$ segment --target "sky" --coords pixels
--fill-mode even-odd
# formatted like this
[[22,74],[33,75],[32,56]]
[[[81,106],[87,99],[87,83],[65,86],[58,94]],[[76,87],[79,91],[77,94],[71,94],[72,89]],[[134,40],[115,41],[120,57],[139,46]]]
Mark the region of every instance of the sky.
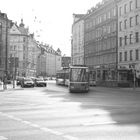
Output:
[[101,2],[101,0],[0,0],[0,10],[2,13],[6,13],[9,19],[15,22],[19,25],[22,17],[25,27],[29,27],[29,29],[30,33],[34,33],[35,35],[36,40],[50,45],[51,46],[52,46],[56,51],[58,47],[62,51],[62,55],[71,56],[71,32],[73,20],[73,13],[78,14],[86,14],[87,10],[94,6],[99,2]]

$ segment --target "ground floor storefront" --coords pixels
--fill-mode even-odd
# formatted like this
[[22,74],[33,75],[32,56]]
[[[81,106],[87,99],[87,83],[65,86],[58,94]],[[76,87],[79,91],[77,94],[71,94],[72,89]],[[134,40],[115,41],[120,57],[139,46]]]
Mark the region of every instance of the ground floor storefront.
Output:
[[139,70],[133,70],[132,68],[126,67],[127,68],[123,67],[118,67],[114,64],[115,65],[111,64],[113,65],[96,66],[92,67],[93,66],[89,66],[90,73],[89,77],[91,78],[89,79],[92,79],[96,81],[96,85],[98,86],[115,87],[131,87],[135,86],[136,87],[140,87],[140,76],[137,76],[137,71]]

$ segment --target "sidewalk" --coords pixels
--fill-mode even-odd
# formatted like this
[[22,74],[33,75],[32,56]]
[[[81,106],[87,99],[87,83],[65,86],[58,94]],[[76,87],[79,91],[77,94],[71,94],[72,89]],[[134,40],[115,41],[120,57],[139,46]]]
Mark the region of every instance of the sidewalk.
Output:
[[134,87],[136,88],[132,87],[124,88],[120,88],[118,87],[119,90],[133,93],[140,93],[140,87]]
[[98,86],[94,87],[89,87],[93,90],[96,89],[94,90],[99,90],[100,91],[101,90],[107,92],[107,91],[114,92],[119,92],[122,93],[120,92],[125,93],[134,93],[138,94],[139,93],[140,95],[140,87],[134,87],[136,88],[130,87],[107,87]]
[[4,90],[3,87],[4,86],[0,84],[0,92],[9,91],[9,90],[22,89],[20,88],[22,87],[18,86],[15,85],[15,88],[13,88],[13,84],[7,84],[7,89]]

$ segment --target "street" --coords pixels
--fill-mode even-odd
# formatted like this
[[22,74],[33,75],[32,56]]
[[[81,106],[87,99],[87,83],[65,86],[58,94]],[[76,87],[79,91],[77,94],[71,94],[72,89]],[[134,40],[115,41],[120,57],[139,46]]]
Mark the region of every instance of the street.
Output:
[[22,88],[0,92],[0,140],[140,140],[140,93],[138,92],[134,93],[130,91],[120,90],[115,88],[91,87],[90,93],[69,93],[67,87],[59,86],[55,84],[55,81],[48,81],[48,86],[46,87],[24,88],[23,90]]

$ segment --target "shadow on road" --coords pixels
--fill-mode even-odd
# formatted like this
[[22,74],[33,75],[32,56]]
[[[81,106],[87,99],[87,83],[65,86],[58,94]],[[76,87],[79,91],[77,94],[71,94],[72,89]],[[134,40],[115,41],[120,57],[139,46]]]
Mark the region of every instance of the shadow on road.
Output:
[[[60,96],[63,100],[61,101],[65,104],[68,102],[77,102],[80,104],[80,108],[86,112],[86,110],[94,111],[98,114],[94,114],[99,117],[103,117],[105,115],[101,113],[102,111],[107,113],[112,120],[112,121],[116,123],[116,125],[134,125],[140,128],[140,94],[135,94],[131,92],[123,91],[115,89],[115,90],[108,88],[102,88],[96,87],[91,89],[89,93],[69,93],[67,88],[57,86],[56,89],[46,90],[42,91],[45,92],[50,91],[49,97],[54,98],[60,98]],[[59,94],[62,93],[64,94]]]

